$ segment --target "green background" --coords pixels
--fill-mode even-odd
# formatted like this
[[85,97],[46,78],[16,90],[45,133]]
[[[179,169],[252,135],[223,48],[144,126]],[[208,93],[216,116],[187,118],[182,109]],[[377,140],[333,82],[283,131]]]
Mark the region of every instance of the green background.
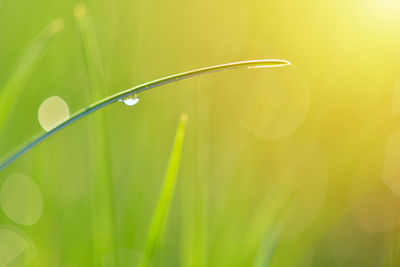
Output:
[[[0,113],[0,159],[43,130],[38,121],[38,108],[47,97],[58,96],[64,99],[72,114],[107,96],[157,78],[206,66],[251,59],[286,59],[293,64],[285,68],[231,71],[183,81],[144,92],[138,105],[131,107],[116,103],[70,126],[44,142],[0,173],[0,187],[15,173],[27,175],[37,184],[40,192],[32,193],[32,185],[18,186],[9,194],[0,192],[0,266],[136,266],[143,255],[148,232],[162,187],[181,113],[187,113],[188,117],[180,169],[165,229],[152,260],[153,266],[395,266],[399,265],[400,187],[400,169],[397,165],[400,153],[399,123],[400,87],[400,2],[394,0],[340,1],[252,1],[201,1],[107,0],[87,2],[86,24],[82,26],[74,13],[78,2],[39,0],[35,1],[0,0],[0,105],[11,107]],[[21,65],[27,64],[32,40],[49,32],[48,24],[61,17],[65,26],[44,49],[27,73],[18,78],[22,85],[5,86]],[[36,214],[40,218],[28,226],[8,216],[6,205],[24,222]],[[13,101],[5,101],[5,91],[17,92],[22,91]],[[43,201],[43,211],[34,204],[40,196]]]

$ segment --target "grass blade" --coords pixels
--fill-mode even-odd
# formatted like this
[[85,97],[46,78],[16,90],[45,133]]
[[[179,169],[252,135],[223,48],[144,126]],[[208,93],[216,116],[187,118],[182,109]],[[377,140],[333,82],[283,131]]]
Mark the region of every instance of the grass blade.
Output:
[[[103,255],[107,252],[116,249],[116,233],[114,213],[113,196],[113,185],[111,177],[110,155],[108,146],[109,138],[107,134],[107,116],[103,113],[93,117],[89,122],[89,130],[91,138],[91,154],[92,166],[91,171],[92,191],[91,195],[92,209],[92,222],[93,254],[94,262],[96,266],[100,263]],[[82,42],[82,48],[85,59],[86,69],[88,74],[90,89],[90,94],[93,99],[97,99],[105,94],[105,85],[102,65],[98,45],[92,25],[91,20],[85,5],[80,4],[75,8],[74,13]],[[118,266],[118,261],[115,257],[115,266]]]
[[191,78],[217,72],[238,69],[252,69],[270,67],[280,67],[290,65],[290,62],[283,60],[251,60],[249,61],[242,61],[208,67],[194,70],[169,76],[146,83],[118,93],[105,98],[97,102],[78,112],[73,116],[53,129],[36,137],[25,145],[18,149],[4,160],[0,165],[0,172],[31,149],[54,134],[84,117],[88,116],[98,110],[132,95],[139,93],[164,85]]
[[145,267],[149,266],[154,256],[164,229],[165,224],[167,220],[171,203],[173,197],[180,163],[183,147],[187,116],[186,114],[182,114],[181,119],[176,134],[173,149],[170,158],[169,163],[161,193],[150,227],[144,252],[144,256],[140,266]]
[[37,36],[27,48],[19,60],[10,76],[4,85],[0,89],[0,130],[3,126],[8,116],[17,100],[21,95],[24,87],[37,62],[44,53],[54,36],[63,29],[63,19],[56,19],[44,28]]
[[192,125],[198,128],[191,128],[195,135],[191,136],[191,142],[189,146],[195,151],[187,151],[193,157],[185,167],[185,173],[181,183],[181,198],[185,201],[180,201],[181,205],[181,244],[181,265],[187,267],[202,267],[208,265],[208,237],[209,230],[207,221],[208,219],[208,209],[209,205],[208,200],[208,178],[210,175],[210,142],[210,119],[209,96],[202,90],[196,90],[193,95],[191,105],[193,108],[191,119]]
[[96,39],[95,32],[93,27],[91,18],[85,5],[84,4],[80,4],[75,7],[74,12],[78,29],[80,34],[81,42],[82,40],[83,53],[85,57],[85,62],[91,89],[91,94],[93,98],[97,99],[104,96],[105,92],[105,86],[103,66],[100,54],[98,43]]

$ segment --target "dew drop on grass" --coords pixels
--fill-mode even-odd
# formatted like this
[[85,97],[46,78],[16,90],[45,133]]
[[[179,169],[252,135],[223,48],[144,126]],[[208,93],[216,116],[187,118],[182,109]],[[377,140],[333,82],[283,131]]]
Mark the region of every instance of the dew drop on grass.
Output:
[[140,98],[135,94],[135,95],[128,96],[122,99],[119,100],[125,104],[125,105],[129,106],[133,106],[137,104],[139,102]]

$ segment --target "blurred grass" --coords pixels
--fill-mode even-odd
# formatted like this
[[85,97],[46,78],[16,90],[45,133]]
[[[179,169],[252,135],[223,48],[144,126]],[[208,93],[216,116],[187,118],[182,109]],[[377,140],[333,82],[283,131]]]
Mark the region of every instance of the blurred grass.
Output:
[[2,131],[5,124],[7,118],[8,120],[14,106],[18,103],[18,98],[23,94],[24,86],[28,82],[30,77],[34,71],[34,68],[41,57],[46,51],[48,46],[55,36],[58,33],[64,28],[64,21],[61,19],[56,19],[44,28],[27,47],[16,64],[13,70],[6,80],[5,84],[1,86],[0,91],[0,128]]
[[[103,112],[96,114],[89,120],[89,136],[91,136],[91,180],[92,224],[92,231],[93,261],[94,265],[99,266],[102,260],[102,256],[108,252],[117,248],[114,209],[114,197],[113,193],[114,187],[112,177],[111,161],[109,148],[110,144],[108,133],[108,125],[106,116]],[[82,43],[82,51],[84,55],[86,68],[88,76],[90,88],[90,103],[97,101],[105,96],[106,92],[102,62],[96,37],[88,10],[84,4],[79,4],[74,8],[74,13],[76,20]],[[115,258],[115,266],[118,266],[118,253]]]
[[192,108],[190,116],[193,127],[190,128],[189,134],[195,136],[189,140],[187,153],[191,155],[190,160],[185,161],[183,173],[184,173],[181,185],[180,213],[181,237],[181,249],[180,253],[182,266],[189,266],[193,267],[204,266],[208,264],[208,227],[207,223],[208,209],[208,191],[207,186],[210,173],[210,149],[209,144],[210,138],[209,119],[209,100],[207,95],[204,91],[204,83],[200,82],[199,84],[193,85],[194,92],[191,96],[190,101]]
[[273,228],[269,231],[267,233],[262,241],[257,254],[256,255],[254,262],[253,267],[264,267],[271,266],[271,264],[277,245],[278,245],[281,232],[282,231],[279,226],[275,228]]
[[155,254],[164,232],[165,225],[167,221],[169,214],[171,204],[174,194],[181,160],[187,119],[187,114],[182,114],[180,120],[177,130],[173,147],[170,157],[165,177],[158,202],[149,229],[142,262],[140,264],[141,267],[146,267],[151,266]]

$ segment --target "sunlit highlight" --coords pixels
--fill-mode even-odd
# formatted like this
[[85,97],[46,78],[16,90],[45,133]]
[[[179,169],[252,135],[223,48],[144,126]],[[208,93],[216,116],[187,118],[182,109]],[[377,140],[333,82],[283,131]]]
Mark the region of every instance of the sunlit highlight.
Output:
[[41,105],[38,112],[38,116],[39,122],[43,129],[47,131],[51,130],[69,118],[69,110],[68,106],[64,100],[57,96],[53,96],[45,100]]

